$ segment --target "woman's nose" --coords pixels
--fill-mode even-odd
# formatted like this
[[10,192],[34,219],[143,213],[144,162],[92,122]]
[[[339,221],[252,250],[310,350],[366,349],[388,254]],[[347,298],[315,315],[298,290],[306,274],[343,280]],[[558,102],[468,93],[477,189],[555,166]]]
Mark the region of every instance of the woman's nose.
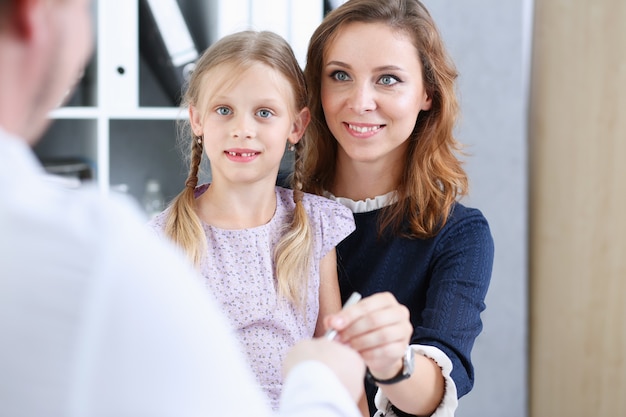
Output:
[[376,107],[375,92],[372,87],[366,83],[355,85],[351,92],[349,100],[349,107],[355,112],[359,114],[374,110]]

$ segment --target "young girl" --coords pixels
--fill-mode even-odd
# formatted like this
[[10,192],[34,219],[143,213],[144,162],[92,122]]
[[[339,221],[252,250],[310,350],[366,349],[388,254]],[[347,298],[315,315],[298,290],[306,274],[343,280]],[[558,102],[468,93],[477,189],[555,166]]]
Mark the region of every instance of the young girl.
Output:
[[[301,140],[310,119],[302,70],[285,40],[274,33],[245,31],[224,37],[209,48],[197,63],[183,101],[189,112],[191,160],[186,186],[167,209],[151,221],[152,227],[179,245],[202,272],[207,284],[230,319],[260,383],[276,410],[282,385],[280,370],[287,349],[299,340],[321,335],[324,331],[322,317],[341,308],[337,278],[335,246],[355,229],[352,214],[348,209],[325,198],[303,193],[301,173]],[[292,190],[275,186],[279,168],[286,148],[294,152],[295,165],[292,177]],[[210,163],[212,183],[197,186],[199,166],[204,151]]]
[[305,71],[312,115],[304,190],[326,195],[352,208],[357,230],[337,246],[341,295],[345,300],[354,290],[365,296],[359,303],[328,319],[330,325],[339,332],[340,339],[360,352],[368,368],[366,391],[371,414],[390,416],[416,415],[453,416],[459,398],[470,391],[475,377],[470,351],[482,328],[481,315],[491,276],[494,248],[488,222],[479,210],[462,205],[458,200],[467,192],[468,179],[457,154],[460,146],[453,135],[458,109],[455,85],[457,73],[434,22],[424,5],[419,0],[349,0],[328,14],[311,38]]

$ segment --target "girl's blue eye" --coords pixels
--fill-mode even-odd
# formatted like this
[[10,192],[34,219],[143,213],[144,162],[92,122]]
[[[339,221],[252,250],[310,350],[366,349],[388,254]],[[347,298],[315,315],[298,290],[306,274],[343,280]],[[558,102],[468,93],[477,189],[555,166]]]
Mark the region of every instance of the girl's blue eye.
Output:
[[271,111],[266,109],[262,109],[257,112],[257,115],[262,118],[269,118],[272,116],[272,112]]
[[231,110],[229,108],[225,107],[221,106],[223,107],[218,107],[216,111],[219,115],[223,115],[225,116],[231,114]]
[[379,80],[380,84],[387,86],[393,85],[398,82],[399,82],[399,79],[397,77],[390,75],[382,75]]
[[331,74],[331,78],[332,78],[338,81],[345,81],[349,80],[349,77],[347,73],[343,71],[339,70],[336,71],[335,71]]

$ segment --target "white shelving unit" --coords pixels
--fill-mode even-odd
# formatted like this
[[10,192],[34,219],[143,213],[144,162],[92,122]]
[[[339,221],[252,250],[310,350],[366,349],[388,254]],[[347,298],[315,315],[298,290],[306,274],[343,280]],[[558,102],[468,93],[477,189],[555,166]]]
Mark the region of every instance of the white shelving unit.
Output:
[[[160,86],[149,69],[140,57],[139,44],[139,0],[95,0],[94,4],[96,48],[92,61],[80,86],[83,93],[82,102],[57,109],[51,113],[52,127],[34,151],[42,158],[73,157],[85,158],[93,163],[98,186],[105,195],[117,184],[127,184],[130,194],[138,199],[143,192],[143,184],[150,178],[156,178],[162,183],[167,199],[181,190],[186,174],[176,147],[176,121],[187,116],[185,110],[167,105]],[[323,0],[177,0],[201,51],[221,36],[242,29],[273,30],[286,38],[292,46],[300,62],[304,66],[308,39],[323,17]]]

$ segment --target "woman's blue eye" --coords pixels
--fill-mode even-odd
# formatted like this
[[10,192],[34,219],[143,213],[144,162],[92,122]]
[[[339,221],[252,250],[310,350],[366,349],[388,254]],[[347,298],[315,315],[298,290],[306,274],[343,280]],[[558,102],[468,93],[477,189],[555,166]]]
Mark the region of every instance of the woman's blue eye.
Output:
[[270,111],[266,109],[262,109],[257,112],[257,115],[262,118],[270,118],[272,115],[271,111]]
[[390,75],[382,75],[379,80],[380,84],[388,86],[390,85],[394,85],[395,83],[399,82],[399,79],[397,77]]
[[231,110],[229,108],[225,107],[218,107],[216,111],[218,114],[226,116],[227,115],[231,114]]
[[343,71],[337,70],[338,71],[334,71],[331,75],[331,79],[332,78],[339,81],[345,81],[349,80],[349,77],[347,73]]

